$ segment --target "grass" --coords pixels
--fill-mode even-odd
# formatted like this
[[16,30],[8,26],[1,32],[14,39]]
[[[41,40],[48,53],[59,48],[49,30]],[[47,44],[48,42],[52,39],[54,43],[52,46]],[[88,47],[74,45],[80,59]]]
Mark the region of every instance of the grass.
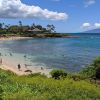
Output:
[[68,78],[68,77],[64,79],[56,80],[52,78],[48,78],[42,75],[38,74],[27,76],[18,76],[15,74],[14,74],[9,71],[5,71],[0,69],[0,100],[100,100],[100,86],[96,86],[95,84],[92,84],[88,81],[83,80],[75,81],[72,78]]

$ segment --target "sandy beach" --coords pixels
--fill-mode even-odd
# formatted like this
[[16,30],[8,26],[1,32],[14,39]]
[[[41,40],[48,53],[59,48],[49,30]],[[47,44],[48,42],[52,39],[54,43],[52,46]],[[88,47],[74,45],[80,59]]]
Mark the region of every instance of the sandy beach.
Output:
[[10,37],[0,37],[0,40],[16,40],[25,39],[29,39],[33,37],[22,37],[12,36]]
[[[21,68],[19,71],[17,62],[13,62],[12,60],[12,62],[9,60],[3,57],[2,60],[2,64],[0,64],[0,68],[4,70],[9,70],[17,74],[18,75],[26,75],[34,73],[40,73],[46,75],[48,77],[50,77],[50,74],[49,74],[52,69],[45,68],[41,67],[43,68],[40,67],[38,67],[32,66],[34,67],[30,66],[32,67],[25,67],[23,63],[23,65],[21,64],[20,63],[21,67]],[[31,72],[30,73],[30,71],[31,71]]]

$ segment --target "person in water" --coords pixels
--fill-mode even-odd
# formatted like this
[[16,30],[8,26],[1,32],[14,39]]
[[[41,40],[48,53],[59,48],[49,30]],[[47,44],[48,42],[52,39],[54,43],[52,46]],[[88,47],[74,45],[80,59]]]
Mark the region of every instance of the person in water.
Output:
[[8,53],[10,54],[11,57],[12,55],[12,53]]
[[0,55],[1,56],[2,56],[1,52]]
[[24,59],[25,58],[28,56],[24,55]]
[[20,72],[21,67],[20,63],[19,65],[18,63],[18,69]]

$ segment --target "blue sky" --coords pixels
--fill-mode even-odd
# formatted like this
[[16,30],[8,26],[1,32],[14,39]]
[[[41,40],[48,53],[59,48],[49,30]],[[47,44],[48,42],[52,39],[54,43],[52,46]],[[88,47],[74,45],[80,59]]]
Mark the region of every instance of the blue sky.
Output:
[[[52,24],[56,26],[56,31],[59,32],[77,32],[84,31],[90,29],[96,28],[100,28],[100,16],[99,12],[100,8],[100,0],[20,0],[22,1],[18,0],[0,0],[0,4],[3,9],[3,10],[0,11],[0,22],[4,22],[8,24],[18,24],[19,19],[20,20],[24,23],[22,24],[30,24],[34,23],[44,25],[42,26],[46,26],[48,24]],[[25,4],[25,9],[22,9],[25,11],[19,11],[19,5],[23,6],[20,4]],[[39,13],[37,13],[37,11],[36,6],[41,7],[38,9]],[[25,12],[26,11],[27,11],[28,15],[26,17]],[[51,12],[47,12],[52,10],[52,16],[51,14],[50,16]],[[47,9],[49,11],[45,11],[44,10],[44,9]],[[33,15],[30,14],[35,14],[35,18]],[[29,9],[31,8],[32,8],[30,12]],[[9,7],[9,10],[8,10],[7,6]],[[56,14],[54,13],[53,12],[57,12]],[[29,8],[28,11],[27,10],[27,8]],[[10,9],[10,7],[11,7],[13,8]],[[4,5],[7,4],[9,4],[8,5]],[[34,8],[31,7],[34,6]],[[14,8],[15,6],[16,8],[16,9]],[[34,11],[34,13],[31,12]],[[14,13],[17,12],[17,14]],[[28,6],[30,7],[27,7]],[[46,14],[48,15],[45,15]]]

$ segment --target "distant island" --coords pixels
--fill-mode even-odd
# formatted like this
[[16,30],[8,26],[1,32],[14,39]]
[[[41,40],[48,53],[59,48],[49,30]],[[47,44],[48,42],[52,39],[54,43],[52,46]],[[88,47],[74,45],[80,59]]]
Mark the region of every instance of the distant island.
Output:
[[100,33],[100,28],[96,28],[98,29],[94,29],[83,32],[81,33]]

